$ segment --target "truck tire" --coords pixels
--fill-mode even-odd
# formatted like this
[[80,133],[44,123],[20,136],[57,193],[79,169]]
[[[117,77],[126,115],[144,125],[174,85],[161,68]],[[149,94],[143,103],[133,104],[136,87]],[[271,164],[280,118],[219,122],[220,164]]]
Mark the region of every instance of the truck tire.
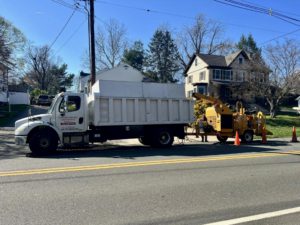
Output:
[[248,130],[249,131],[245,131],[244,133],[241,137],[242,142],[249,143],[253,141],[253,132]]
[[42,132],[37,132],[33,134],[29,141],[29,147],[32,153],[41,155],[42,154],[48,154],[57,150],[58,144],[58,140],[56,136],[51,132],[49,133],[44,131]]
[[144,136],[143,136],[139,138],[138,137],[139,142],[144,145],[151,145],[151,139],[148,138]]
[[228,137],[226,136],[222,136],[218,134],[216,136],[219,142],[224,143],[227,141]]
[[166,129],[157,129],[159,130],[155,130],[155,135],[153,137],[150,145],[154,147],[159,147],[164,148],[172,146],[174,140],[174,136],[172,132],[170,130]]

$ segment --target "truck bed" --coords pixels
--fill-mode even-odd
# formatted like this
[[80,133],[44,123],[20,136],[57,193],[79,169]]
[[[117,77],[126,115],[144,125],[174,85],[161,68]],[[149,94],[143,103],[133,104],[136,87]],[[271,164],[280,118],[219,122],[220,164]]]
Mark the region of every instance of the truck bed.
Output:
[[176,84],[145,83],[139,82],[99,81],[101,82],[94,85],[93,93],[89,101],[89,112],[91,120],[90,123],[96,126],[130,125],[144,125],[167,124],[182,124],[191,123],[193,120],[193,101],[184,97],[184,86]]

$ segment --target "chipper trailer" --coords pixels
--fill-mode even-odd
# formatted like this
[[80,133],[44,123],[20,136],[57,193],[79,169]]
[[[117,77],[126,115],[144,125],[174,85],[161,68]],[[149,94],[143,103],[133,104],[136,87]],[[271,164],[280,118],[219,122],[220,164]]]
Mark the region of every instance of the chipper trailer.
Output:
[[193,93],[193,97],[200,101],[210,104],[211,106],[206,108],[205,113],[207,120],[208,126],[212,129],[208,129],[207,135],[216,135],[217,139],[221,142],[225,142],[230,137],[235,137],[237,131],[240,137],[243,142],[252,142],[254,135],[262,136],[263,132],[263,129],[265,129],[266,134],[272,134],[271,132],[266,130],[266,121],[265,116],[262,112],[252,113],[246,113],[241,102],[237,102],[236,106],[237,110],[236,113],[232,111],[227,104],[225,104],[220,100],[210,96],[203,95],[199,93]]

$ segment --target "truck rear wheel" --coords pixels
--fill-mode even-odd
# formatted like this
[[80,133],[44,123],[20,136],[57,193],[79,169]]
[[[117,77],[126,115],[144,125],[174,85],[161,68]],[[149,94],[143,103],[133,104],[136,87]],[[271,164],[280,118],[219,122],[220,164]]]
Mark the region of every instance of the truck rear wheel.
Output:
[[58,141],[57,137],[50,132],[51,133],[41,132],[37,132],[33,134],[29,141],[29,147],[32,153],[37,154],[48,154],[57,150],[58,145]]
[[151,143],[151,146],[158,147],[168,147],[172,146],[174,140],[174,136],[172,132],[170,130],[166,129],[159,129],[155,131],[155,134]]

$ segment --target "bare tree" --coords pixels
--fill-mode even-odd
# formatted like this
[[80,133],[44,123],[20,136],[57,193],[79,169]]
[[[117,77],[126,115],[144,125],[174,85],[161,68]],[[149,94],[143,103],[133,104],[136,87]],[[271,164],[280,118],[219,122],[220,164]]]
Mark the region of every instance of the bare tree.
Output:
[[180,60],[184,69],[195,53],[197,54],[201,53],[210,54],[223,54],[228,53],[229,50],[232,50],[232,45],[229,41],[224,39],[224,32],[223,28],[220,23],[207,19],[203,15],[199,15],[196,19],[195,23],[192,26],[186,27],[183,30],[179,35],[178,40],[178,45],[180,52]]
[[26,58],[28,67],[28,71],[24,78],[24,79],[30,86],[41,89],[42,90],[47,90],[49,82],[50,82],[51,78],[49,72],[51,68],[51,61],[50,54],[51,54],[49,46],[45,46],[39,47],[29,46],[31,47],[28,47],[27,57]]
[[[27,56],[26,55],[27,65],[27,70],[26,74],[23,78],[24,81],[33,88],[36,88],[42,90],[48,91],[52,93],[56,93],[59,90],[60,86],[68,87],[72,86],[74,75],[72,74],[67,74],[67,65],[56,62],[48,45],[40,47],[32,46],[28,47]],[[58,59],[57,61],[62,61]]]
[[299,69],[300,63],[300,50],[299,43],[293,40],[286,40],[282,43],[277,42],[276,44],[268,46],[265,51],[266,53],[266,63],[268,64],[270,73],[269,76],[262,77],[265,73],[258,68],[264,68],[260,66],[258,62],[256,65],[256,69],[254,66],[254,72],[250,83],[251,87],[258,95],[263,96],[266,100],[270,108],[270,115],[272,118],[276,117],[276,114],[279,108],[281,101],[286,96],[291,93],[295,93],[298,83],[300,79],[300,73]]
[[127,45],[126,34],[126,30],[124,26],[115,20],[111,20],[103,26],[98,28],[98,31],[96,37],[96,66],[98,71],[104,68],[112,68],[116,66],[121,61],[122,57]]
[[12,24],[11,23],[0,16],[0,61],[3,62],[13,61],[14,62],[16,61],[12,59],[17,57],[12,57],[14,53],[16,53],[20,50],[22,50],[26,41],[25,37],[19,29],[18,29]]
[[18,29],[11,23],[4,18],[0,16],[0,61],[3,65],[4,64],[10,68],[9,70],[8,77],[8,82],[12,82],[17,79],[20,75],[23,68],[24,63],[23,60],[23,52],[26,41],[26,39],[22,32]]

